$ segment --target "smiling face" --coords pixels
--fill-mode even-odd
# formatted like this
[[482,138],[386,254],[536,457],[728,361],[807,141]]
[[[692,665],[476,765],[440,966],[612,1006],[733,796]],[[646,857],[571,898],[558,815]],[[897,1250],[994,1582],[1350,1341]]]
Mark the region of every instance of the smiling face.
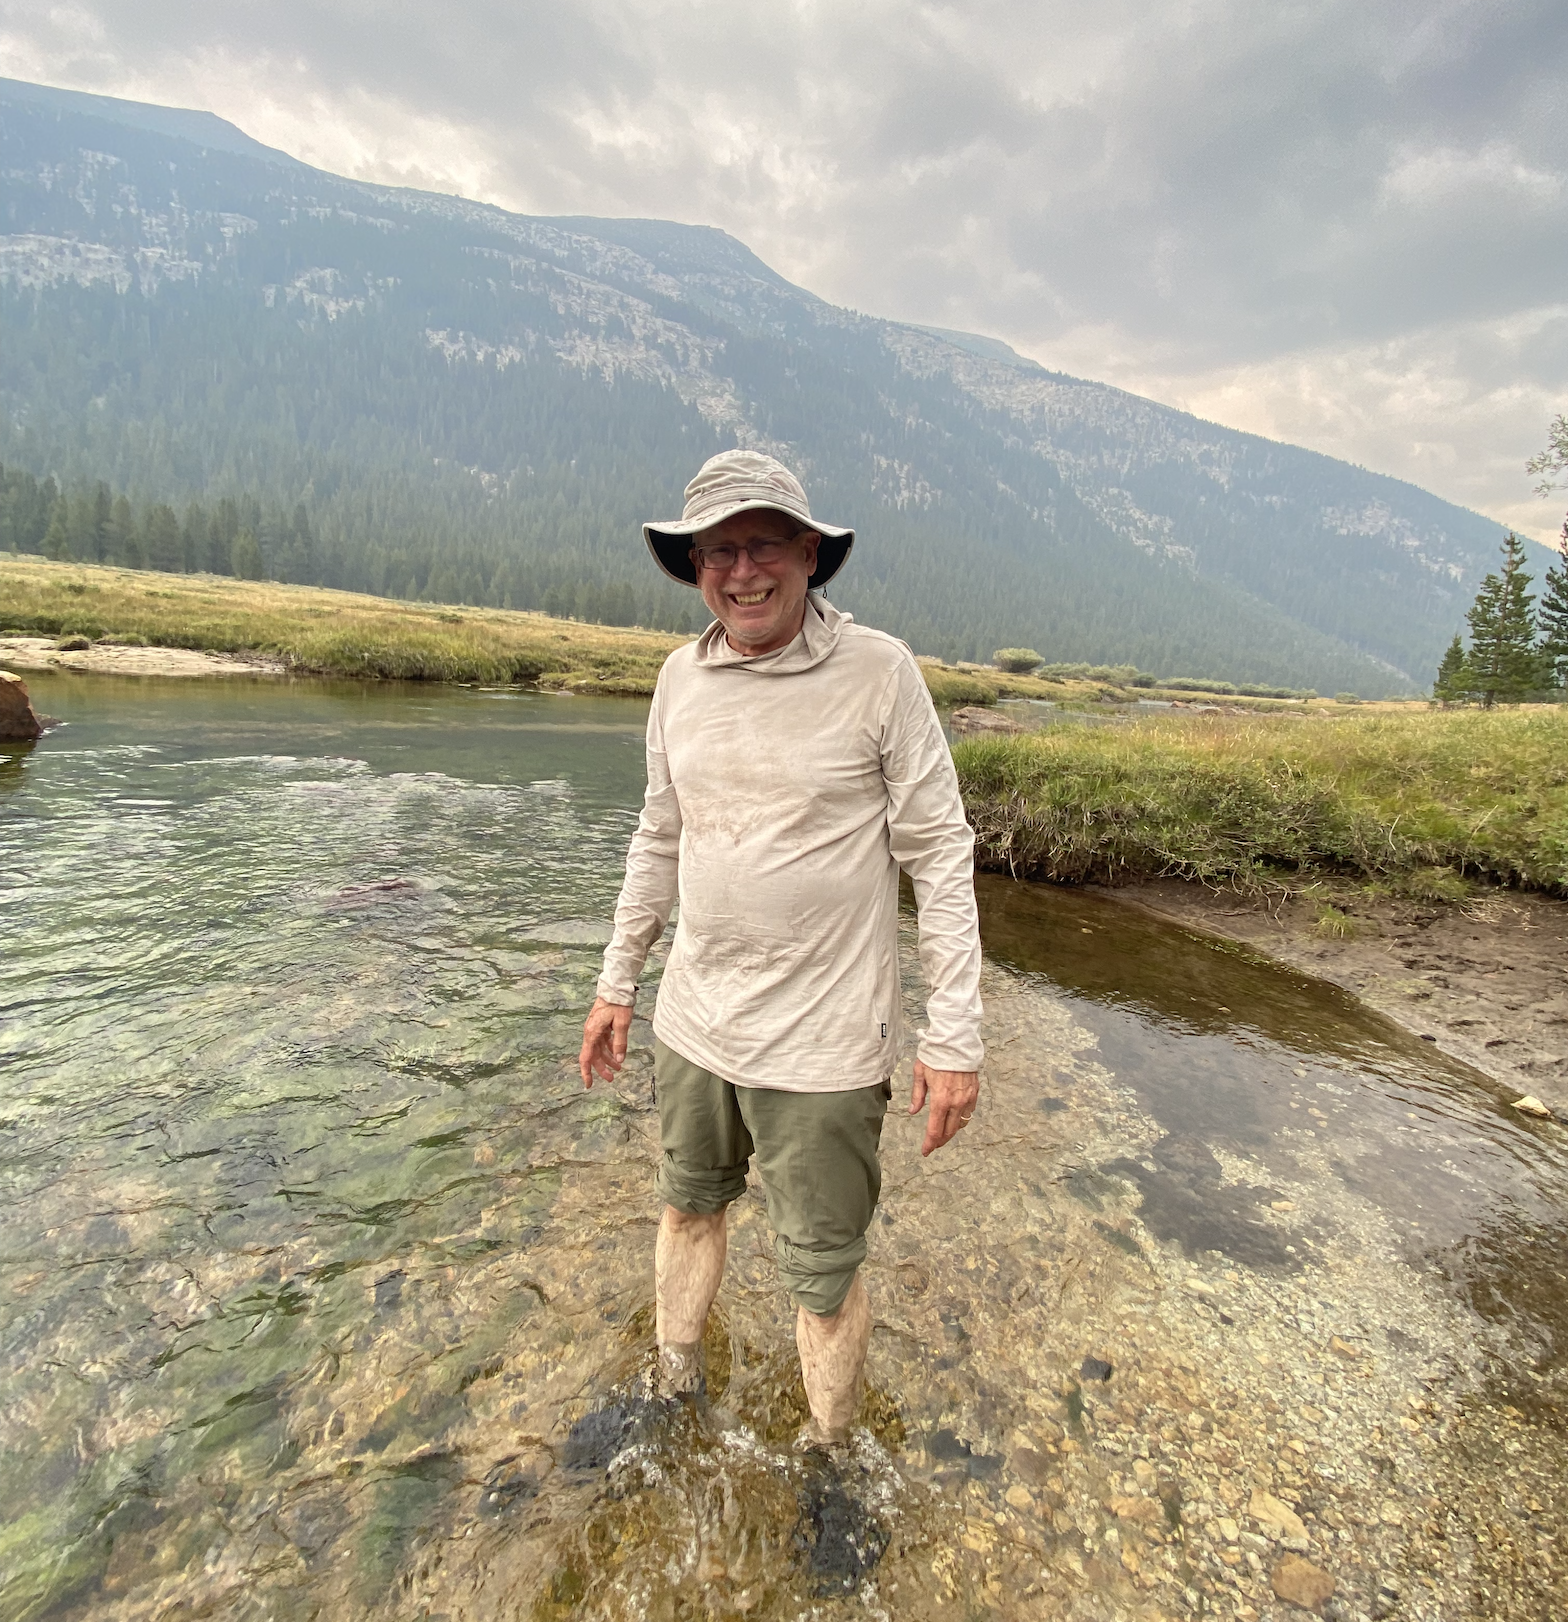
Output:
[[775,509],[761,509],[737,514],[692,536],[693,551],[723,545],[745,548],[751,542],[785,540],[781,555],[764,563],[755,562],[747,551],[740,550],[730,568],[708,568],[697,562],[698,583],[707,607],[724,626],[730,645],[747,656],[782,649],[798,634],[803,623],[808,580],[815,568],[819,537],[814,531],[801,531],[796,521]]

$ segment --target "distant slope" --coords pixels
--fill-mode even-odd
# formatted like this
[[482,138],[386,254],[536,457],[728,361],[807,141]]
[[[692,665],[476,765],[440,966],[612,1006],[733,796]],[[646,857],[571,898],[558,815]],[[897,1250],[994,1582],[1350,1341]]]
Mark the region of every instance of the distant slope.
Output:
[[146,130],[193,143],[202,150],[241,154],[297,169],[306,168],[298,159],[254,140],[236,126],[210,112],[157,106],[116,98],[62,90],[0,77],[0,103],[41,113],[73,117],[88,115],[128,128]]
[[[161,501],[256,491],[282,515],[304,502],[317,529],[319,579],[354,589],[560,609],[576,584],[664,624],[682,595],[653,575],[636,533],[640,519],[679,510],[681,485],[708,453],[735,442],[776,451],[802,471],[818,511],[861,532],[834,597],[862,617],[950,659],[1023,643],[1059,659],[1127,660],[1157,670],[1381,693],[1425,685],[1501,538],[1498,526],[1406,484],[1038,367],[994,340],[861,317],[794,287],[724,232],[658,221],[527,218],[459,199],[340,180],[273,153],[211,115],[148,107],[0,82],[0,137],[8,179],[0,212],[0,460],[72,479],[99,477]],[[264,523],[263,549],[281,570],[288,554]]]

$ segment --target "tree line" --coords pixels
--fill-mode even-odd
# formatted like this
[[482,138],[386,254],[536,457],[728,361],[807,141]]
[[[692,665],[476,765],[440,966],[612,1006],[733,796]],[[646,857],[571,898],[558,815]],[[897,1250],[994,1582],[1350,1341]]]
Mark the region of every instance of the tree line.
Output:
[[660,583],[640,593],[627,582],[584,577],[570,566],[487,555],[482,548],[454,558],[431,555],[422,548],[393,548],[370,580],[345,557],[345,548],[321,537],[305,503],[269,503],[253,492],[175,505],[113,493],[103,479],[63,488],[52,474],[39,479],[27,470],[0,464],[0,549],[40,554],[55,561],[74,561],[177,573],[199,573],[366,591],[411,600],[530,610],[587,622],[689,633],[707,621]]
[[[1560,562],[1547,568],[1539,601],[1529,590],[1534,577],[1525,571],[1525,551],[1511,531],[1502,544],[1502,570],[1487,575],[1466,617],[1470,630],[1470,646],[1457,633],[1441,660],[1432,695],[1440,702],[1478,701],[1486,706],[1536,697],[1555,697],[1568,690],[1568,520],[1565,516],[1559,540]],[[1549,426],[1547,447],[1526,463],[1526,472],[1537,476],[1536,494],[1547,498],[1568,477],[1568,418],[1560,413]]]
[[[1568,549],[1561,563],[1547,568],[1539,601],[1529,589],[1534,579],[1526,570],[1524,548],[1511,532],[1502,544],[1502,569],[1487,575],[1466,617],[1470,632],[1469,647],[1457,633],[1442,659],[1432,693],[1441,702],[1479,702],[1485,705],[1558,695],[1568,689]],[[1564,541],[1568,548],[1568,524],[1565,520]]]

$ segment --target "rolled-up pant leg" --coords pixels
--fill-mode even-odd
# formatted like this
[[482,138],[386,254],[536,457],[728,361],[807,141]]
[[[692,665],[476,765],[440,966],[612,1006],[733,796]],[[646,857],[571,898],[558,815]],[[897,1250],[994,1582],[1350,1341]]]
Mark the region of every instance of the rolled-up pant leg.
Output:
[[887,1082],[838,1093],[802,1093],[750,1087],[734,1088],[738,1109],[752,1141],[765,1194],[781,1277],[797,1304],[822,1317],[838,1312],[867,1250],[865,1237],[880,1194],[879,1140],[892,1089]]
[[681,1212],[694,1215],[714,1215],[743,1195],[753,1142],[736,1100],[736,1088],[714,1074],[688,1060],[655,1039],[655,1089],[660,1122],[661,1156],[657,1184],[662,1202]]

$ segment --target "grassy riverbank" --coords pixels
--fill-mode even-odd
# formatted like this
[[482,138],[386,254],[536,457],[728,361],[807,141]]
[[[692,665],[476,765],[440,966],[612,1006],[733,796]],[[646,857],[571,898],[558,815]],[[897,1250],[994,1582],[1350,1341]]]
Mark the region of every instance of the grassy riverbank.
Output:
[[386,679],[519,683],[615,694],[649,694],[665,656],[685,639],[665,633],[583,624],[531,613],[404,602],[318,588],[73,564],[0,554],[0,631],[270,656],[303,673]]
[[[1134,682],[1132,667],[1123,667],[1126,677],[1118,675],[1115,667],[1106,667],[1106,675],[1069,674],[1062,670],[1022,674],[970,663],[951,665],[933,657],[918,657],[929,689],[938,705],[992,705],[1000,699],[1040,699],[1068,708],[1093,710],[1108,705],[1125,706],[1152,699],[1187,705],[1220,705],[1226,709],[1270,713],[1341,707],[1338,700],[1272,697],[1240,693],[1233,687],[1183,679],[1170,688],[1150,676]],[[1360,705],[1361,700],[1346,694],[1346,701]]]
[[[589,624],[528,612],[418,603],[304,586],[47,561],[30,555],[0,553],[0,632],[270,658],[302,673],[385,679],[526,684],[588,692],[648,695],[666,654],[686,639],[667,633]],[[938,705],[989,705],[1008,697],[1042,698],[1076,708],[1162,696],[1195,703],[1205,695],[1117,685],[1103,680],[1021,675],[921,658],[924,677]],[[1218,696],[1227,706],[1280,707],[1267,701]]]
[[1568,708],[1557,706],[1491,711],[1388,710],[1295,716],[1160,716],[1115,727],[1060,726],[1025,736],[963,740],[954,751],[967,804],[978,833],[980,863],[1025,877],[1075,881],[1165,875],[1251,889],[1278,884],[1295,887],[1315,874],[1344,873],[1407,893],[1459,899],[1467,875],[1561,893],[1568,890]]

